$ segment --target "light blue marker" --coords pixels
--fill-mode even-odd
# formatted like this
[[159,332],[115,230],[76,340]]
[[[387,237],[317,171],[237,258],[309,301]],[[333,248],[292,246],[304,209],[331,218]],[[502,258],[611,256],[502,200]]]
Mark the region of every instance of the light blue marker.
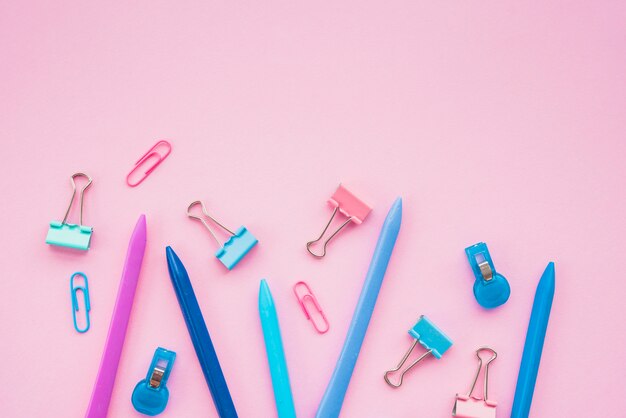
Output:
[[555,270],[554,263],[550,262],[546,268],[537,286],[520,367],[511,414],[511,418],[528,418],[532,401],[549,318],[555,290]]
[[392,252],[400,229],[402,216],[402,198],[397,198],[390,209],[382,227],[364,284],[344,344],[343,348],[328,386],[320,404],[316,416],[318,418],[335,418],[339,416],[345,396],[373,311]]
[[272,381],[277,411],[279,418],[296,418],[295,408],[290,383],[287,365],[275,305],[268,285],[265,279],[262,279],[260,284],[259,297],[259,313],[265,341],[267,355]]

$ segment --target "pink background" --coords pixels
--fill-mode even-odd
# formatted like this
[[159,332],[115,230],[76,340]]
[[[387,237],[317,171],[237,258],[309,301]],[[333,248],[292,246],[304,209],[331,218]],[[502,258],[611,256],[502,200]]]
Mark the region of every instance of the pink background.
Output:
[[[3,1],[0,5],[0,136],[1,140],[0,189],[3,204],[0,345],[1,417],[79,417],[86,409],[103,347],[130,233],[139,213],[147,214],[149,241],[110,409],[109,417],[138,417],[129,400],[134,385],[144,376],[157,345],[179,353],[169,384],[171,398],[163,417],[217,416],[167,275],[164,247],[170,243],[186,264],[241,417],[272,417],[275,409],[257,308],[259,278],[267,278],[277,302],[298,416],[312,418],[335,365],[384,216],[396,195],[404,197],[404,223],[343,408],[342,417],[450,417],[455,392],[468,389],[476,366],[473,350],[484,344],[500,353],[492,368],[490,396],[499,402],[499,415],[508,417],[535,286],[548,261],[556,261],[557,289],[532,410],[533,417],[601,417],[620,415],[626,407],[623,309],[625,258],[626,3],[622,1],[480,2],[170,2],[153,0],[115,3]],[[92,248],[82,255],[43,244],[49,221],[62,217],[70,196],[69,175],[82,169],[95,179],[85,201],[85,223],[94,227]],[[411,345],[407,332],[420,314],[426,314],[456,341],[441,361],[430,359],[410,374],[400,390],[388,388],[381,377]],[[213,256],[215,246],[207,232],[184,215],[187,204],[202,198],[215,216],[233,229],[244,223],[260,240],[259,246],[234,270],[228,273]],[[339,235],[322,262],[307,255],[303,244],[317,235],[331,213],[325,201],[341,181],[375,208],[367,221]],[[472,296],[472,277],[463,248],[481,240],[488,242],[496,267],[512,283],[511,301],[493,312],[480,309]],[[159,138],[170,138],[175,150],[142,186],[130,190],[123,181],[136,159]],[[68,276],[79,269],[90,278],[92,329],[83,336],[73,331]],[[331,321],[330,333],[318,337],[300,310],[290,288],[297,280],[308,280]]]

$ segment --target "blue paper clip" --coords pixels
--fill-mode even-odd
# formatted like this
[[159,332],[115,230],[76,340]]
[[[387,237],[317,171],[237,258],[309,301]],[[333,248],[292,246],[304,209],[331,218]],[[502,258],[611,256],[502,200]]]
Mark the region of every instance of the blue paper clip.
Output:
[[[75,272],[70,279],[70,286],[72,306],[73,320],[74,327],[77,332],[82,333],[87,332],[90,327],[90,319],[89,315],[90,309],[90,302],[88,286],[88,281],[87,277],[84,273],[80,272]],[[80,290],[83,294],[84,298],[85,312],[85,318],[86,324],[84,328],[80,328],[78,327],[76,315],[79,310],[79,306],[77,296],[77,292]],[[81,276],[84,280],[84,286],[79,286],[81,285],[75,286],[74,281],[76,276]]]
[[167,405],[169,397],[169,391],[166,385],[168,379],[176,357],[176,353],[160,347],[158,347],[155,352],[149,369],[146,378],[140,381],[135,387],[132,394],[131,400],[134,407],[137,411],[146,415],[153,416],[157,415],[164,411]]
[[466,254],[473,271],[475,278],[475,282],[473,287],[473,291],[476,299],[481,306],[485,308],[494,308],[503,304],[509,299],[510,293],[510,286],[505,277],[498,273],[496,271],[486,244],[481,242],[465,249]]
[[[88,250],[90,245],[90,241],[93,231],[92,227],[82,225],[83,206],[84,194],[85,190],[92,184],[92,179],[87,175],[83,173],[76,173],[71,176],[71,180],[73,191],[69,205],[62,222],[52,221],[49,228],[46,239],[46,243],[52,245],[68,247],[83,250]],[[66,222],[74,200],[76,192],[76,185],[74,179],[81,176],[87,178],[89,182],[80,190],[80,210],[79,225],[71,224]]]
[[[417,322],[408,332],[414,338],[414,342],[399,363],[396,368],[387,371],[384,376],[386,383],[395,388],[399,388],[402,384],[404,375],[428,355],[432,355],[439,360],[442,356],[453,344],[452,340],[448,337],[426,317],[422,315]],[[399,371],[402,367],[416,346],[418,341],[427,351],[411,363],[405,370],[401,372],[398,383],[393,383],[388,376]]]
[[[207,228],[220,248],[216,251],[215,255],[230,271],[259,241],[243,226],[239,227],[235,233],[220,223],[209,214],[201,201],[195,201],[188,206],[187,215],[191,218],[198,220]],[[202,217],[191,214],[191,208],[196,205],[200,205],[203,215],[232,236],[222,245],[215,234],[211,229],[206,220]]]

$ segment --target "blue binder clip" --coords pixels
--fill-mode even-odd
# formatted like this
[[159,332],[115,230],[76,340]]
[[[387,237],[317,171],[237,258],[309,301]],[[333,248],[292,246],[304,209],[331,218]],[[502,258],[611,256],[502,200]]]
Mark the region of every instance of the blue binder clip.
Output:
[[[399,363],[395,368],[387,371],[384,376],[384,379],[388,385],[398,389],[402,384],[404,375],[427,356],[432,355],[439,360],[445,352],[451,347],[453,343],[451,339],[447,336],[426,317],[422,315],[417,322],[408,332],[414,338],[414,342]],[[421,344],[427,351],[411,363],[405,370],[401,372],[398,383],[393,383],[388,376],[400,370],[418,343]]]
[[[80,333],[84,333],[88,331],[90,327],[90,318],[89,314],[90,310],[90,302],[87,276],[81,272],[75,272],[70,279],[70,286],[73,318],[73,322],[75,330]],[[79,327],[77,321],[77,313],[79,309],[77,294],[78,290],[82,292],[84,298],[85,314],[85,326],[82,328]],[[82,286],[73,284],[77,275],[84,279],[84,285]]]
[[154,416],[159,414],[164,411],[167,405],[169,397],[169,391],[166,385],[168,379],[176,357],[176,353],[160,347],[158,347],[155,352],[149,369],[146,378],[140,381],[134,388],[131,399],[134,408],[139,412],[149,416]]
[[465,249],[466,254],[475,276],[475,282],[473,287],[473,291],[476,299],[481,306],[488,309],[497,307],[503,304],[509,299],[510,293],[510,286],[505,277],[498,273],[496,271],[486,244],[481,242]]
[[[73,191],[71,199],[65,215],[62,222],[52,221],[49,228],[46,239],[47,244],[72,248],[82,250],[87,250],[89,249],[93,228],[82,224],[83,204],[85,190],[92,184],[92,179],[87,175],[83,173],[76,173],[71,176],[71,180]],[[81,176],[87,178],[89,182],[80,190],[80,210],[79,225],[71,224],[66,222],[72,206],[76,192],[76,185],[74,179]]]
[[[201,201],[194,201],[189,206],[187,210],[187,215],[191,218],[198,220],[206,227],[220,248],[216,251],[215,255],[230,271],[259,241],[243,226],[239,227],[235,233],[220,223],[209,214]],[[206,220],[202,217],[191,214],[191,208],[196,205],[200,205],[203,215],[232,236],[222,245],[215,234],[210,227]]]

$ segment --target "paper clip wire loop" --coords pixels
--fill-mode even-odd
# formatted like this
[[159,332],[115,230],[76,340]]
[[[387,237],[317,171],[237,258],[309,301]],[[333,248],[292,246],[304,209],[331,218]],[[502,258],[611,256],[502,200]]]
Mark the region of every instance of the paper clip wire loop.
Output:
[[[76,331],[80,333],[84,333],[88,331],[90,327],[90,319],[89,315],[90,307],[90,302],[88,286],[88,281],[87,277],[84,273],[80,272],[75,272],[70,279],[70,286],[72,306],[73,320],[74,327]],[[86,323],[84,328],[79,328],[77,322],[77,313],[79,309],[77,294],[79,290],[83,293],[85,308],[85,317]],[[75,286],[74,281],[76,276],[81,276],[84,280],[84,284],[82,287],[81,285]]]
[[[300,281],[295,284],[293,288],[294,293],[307,319],[312,322],[314,328],[319,334],[323,334],[328,331],[330,326],[326,316],[320,306],[316,298],[313,294],[310,288],[306,282]],[[322,319],[324,323],[319,324],[315,321],[306,305],[307,300],[311,302]],[[304,287],[307,292],[301,295],[298,291],[298,287]]]
[[418,358],[411,363],[407,368],[400,373],[399,380],[397,384],[392,382],[388,376],[400,370],[418,343],[419,342],[416,338],[412,345],[395,368],[387,371],[384,375],[384,379],[387,384],[395,388],[399,388],[403,382],[404,375],[416,365],[426,357],[431,354],[433,350],[429,350],[423,354]]
[[[127,174],[126,181],[127,185],[131,187],[135,187],[142,183],[168,156],[171,152],[172,148],[171,144],[165,140],[160,140],[154,145],[136,162],[134,168]],[[143,176],[137,182],[131,183],[130,179],[135,172],[137,170],[141,168],[145,162],[153,158],[156,157],[156,162],[152,165],[145,171]],[[164,145],[168,148],[164,155],[159,153],[156,150],[160,145]]]
[[333,212],[330,219],[321,233],[317,239],[310,241],[306,243],[306,247],[308,252],[315,257],[320,258],[324,257],[326,254],[327,246],[330,241],[346,226],[352,221],[352,217],[348,217],[346,221],[326,239],[323,244],[322,253],[320,254],[315,254],[310,247],[321,240],[331,224],[336,214],[340,207],[336,207]]
[[195,219],[201,222],[205,226],[212,236],[218,245],[218,246],[223,247],[223,245],[218,239],[216,235],[203,217],[191,214],[191,209],[196,205],[200,205],[203,214],[213,222],[224,230],[233,237],[236,234],[223,225],[210,215],[202,201],[194,201],[189,205],[187,209],[187,213],[188,217]]
[[83,173],[79,172],[72,175],[71,177],[71,181],[73,189],[72,196],[69,204],[63,219],[62,224],[66,224],[67,219],[71,210],[72,206],[76,193],[76,184],[74,179],[77,177],[85,177],[88,181],[86,185],[80,190],[80,206],[79,225],[83,225],[82,218],[83,220],[83,209],[84,195],[85,191],[92,183],[92,179],[87,175]]
[[476,355],[479,361],[478,368],[469,392],[467,396],[469,398],[472,394],[476,385],[478,379],[482,368],[483,362],[482,358],[480,356],[480,351],[487,351],[492,353],[492,355],[486,363],[485,365],[484,382],[483,401],[487,402],[488,398],[488,370],[490,363],[494,361],[497,357],[497,353],[492,349],[488,347],[482,347],[476,350]]

